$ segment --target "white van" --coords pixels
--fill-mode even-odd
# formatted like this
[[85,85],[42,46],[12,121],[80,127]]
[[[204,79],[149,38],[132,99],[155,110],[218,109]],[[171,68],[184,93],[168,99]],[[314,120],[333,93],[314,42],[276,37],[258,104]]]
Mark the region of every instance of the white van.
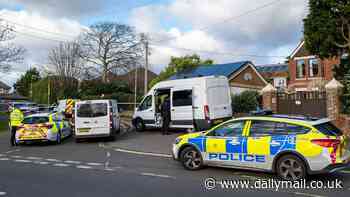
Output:
[[116,134],[120,131],[120,115],[119,117],[117,102],[114,100],[89,100],[85,101],[79,101],[75,103],[75,111],[74,115],[75,121],[75,137],[78,141],[82,138],[105,137],[110,137],[114,139]]
[[172,80],[160,82],[153,87],[143,99],[133,115],[133,124],[137,131],[142,131],[145,129],[150,127],[161,128],[162,124],[161,122],[160,107],[165,97],[170,97],[171,113],[171,119],[170,128],[186,128],[200,130],[204,130],[209,128],[213,125],[232,117],[231,97],[228,79],[223,76],[209,76],[207,77],[203,77],[184,79]]

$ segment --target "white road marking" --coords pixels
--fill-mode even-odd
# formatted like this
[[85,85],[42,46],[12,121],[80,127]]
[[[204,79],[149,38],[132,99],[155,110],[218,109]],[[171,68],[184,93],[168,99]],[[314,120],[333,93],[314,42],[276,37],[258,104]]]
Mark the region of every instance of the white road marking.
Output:
[[146,176],[158,177],[163,178],[176,178],[168,175],[159,174],[149,173],[144,172],[146,173],[141,173],[141,175]]
[[0,196],[3,196],[7,194],[8,193],[0,191]]
[[100,166],[105,165],[101,163],[89,162],[91,163],[86,163],[87,165],[94,166]]
[[303,193],[299,192],[295,192],[294,194],[303,196],[314,197],[326,197],[324,196],[323,196],[315,194]]
[[2,158],[0,158],[0,161],[7,161],[11,159],[4,157]]
[[172,155],[168,154],[155,153],[145,152],[134,151],[130,150],[122,149],[116,148],[118,149],[114,149],[115,151],[120,152],[135,154],[140,155],[153,156],[167,158],[172,158]]
[[14,155],[9,157],[16,158],[22,158],[22,156],[18,155]]
[[71,166],[69,164],[61,163],[55,163],[57,164],[53,164],[53,166],[60,167],[66,167]]
[[33,161],[27,160],[23,160],[18,159],[14,160],[15,162],[26,163],[31,163]]
[[39,162],[37,163],[41,165],[45,165],[49,164],[49,162],[43,161]]
[[77,165],[76,168],[83,169],[92,169],[92,167],[91,166],[81,165]]
[[55,162],[61,162],[61,160],[54,159],[48,158],[50,159],[46,159],[46,161]]
[[79,161],[67,160],[63,162],[66,162],[64,163],[75,164],[81,164],[81,162]]
[[7,154],[20,151],[20,149],[14,149],[16,150],[12,150],[5,152]]
[[44,159],[40,157],[36,157],[28,156],[30,157],[26,157],[26,159],[35,160],[39,160]]

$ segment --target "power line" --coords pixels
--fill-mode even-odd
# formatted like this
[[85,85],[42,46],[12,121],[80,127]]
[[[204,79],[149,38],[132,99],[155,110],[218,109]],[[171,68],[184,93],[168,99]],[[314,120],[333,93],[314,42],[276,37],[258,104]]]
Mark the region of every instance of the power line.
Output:
[[30,29],[37,31],[46,33],[51,34],[57,36],[59,36],[63,38],[64,37],[70,39],[72,39],[76,37],[72,35],[65,34],[54,32],[49,31],[41,29],[42,28],[37,28],[35,27],[22,24],[15,22],[9,20],[4,18],[0,18],[0,22],[2,20],[9,22],[8,23],[16,24],[15,25],[24,27]]
[[[270,6],[283,0],[275,0],[257,7],[242,13],[238,15],[234,16],[224,19],[220,22],[213,24],[204,27],[198,28],[198,30],[203,31],[210,29],[211,27],[216,25],[225,23],[230,21],[235,20],[242,17],[265,8]],[[159,40],[154,42],[159,43],[166,41],[170,41],[175,39],[179,37],[177,37],[173,36],[172,38],[168,39]],[[181,36],[183,36],[182,34]]]
[[[45,40],[57,42],[66,42],[69,40],[60,40],[51,38],[43,37],[40,36],[27,33],[21,32],[11,28],[11,31],[16,33],[22,35],[35,38],[43,40]],[[2,25],[0,25],[1,27],[5,27],[6,29],[6,26]]]
[[226,55],[242,57],[248,57],[265,58],[286,58],[287,56],[268,55],[264,55],[248,54],[239,54],[230,52],[216,51],[198,50],[185,48],[169,46],[164,46],[152,44],[149,45],[155,46],[167,48],[174,49],[182,50],[186,51],[190,51],[194,52],[210,54],[219,55]]

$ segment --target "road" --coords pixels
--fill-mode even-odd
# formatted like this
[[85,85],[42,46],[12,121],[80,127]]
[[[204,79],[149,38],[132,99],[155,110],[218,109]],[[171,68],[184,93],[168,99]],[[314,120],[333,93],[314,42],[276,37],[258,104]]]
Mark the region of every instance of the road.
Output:
[[309,196],[313,197],[322,196],[348,196],[350,192],[350,172],[343,172],[330,175],[313,176],[309,180],[333,180],[340,179],[343,183],[343,189],[315,190],[301,190],[281,189],[277,192],[273,189],[222,189],[219,184],[216,189],[208,190],[204,188],[204,180],[210,177],[217,179],[248,180],[252,181],[272,179],[276,177],[272,174],[208,167],[199,171],[187,171],[177,162],[170,158],[161,156],[141,155],[116,151],[108,147],[108,142],[95,140],[76,144],[72,138],[66,140],[60,145],[27,145],[16,147],[8,146],[8,133],[0,133],[0,196],[25,197],[49,196],[82,196],[86,197],[93,196],[188,196],[231,196],[235,195],[242,196]]

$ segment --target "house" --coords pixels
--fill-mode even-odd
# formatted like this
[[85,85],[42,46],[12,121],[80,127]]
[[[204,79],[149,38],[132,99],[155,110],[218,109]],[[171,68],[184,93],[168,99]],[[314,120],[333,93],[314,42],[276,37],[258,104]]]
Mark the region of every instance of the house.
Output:
[[9,92],[11,88],[11,87],[6,84],[5,83],[0,81],[0,94],[9,94]]
[[289,67],[290,79],[288,88],[293,91],[312,91],[319,90],[323,89],[325,84],[333,78],[333,66],[340,64],[340,58],[333,58],[321,60],[321,59],[307,51],[305,47],[305,42],[301,41],[297,47],[290,56],[289,63],[288,62]]
[[273,84],[274,87],[278,89],[285,89],[287,88],[289,75],[288,64],[269,64],[265,65],[257,65],[256,67],[259,72],[269,83]]
[[238,94],[246,90],[254,90],[259,91],[267,85],[267,81],[263,77],[257,70],[255,66],[252,62],[248,61],[242,61],[238,62],[223,64],[205,65],[201,65],[195,68],[191,69],[187,69],[183,71],[177,73],[169,78],[170,80],[197,77],[207,76],[214,75],[220,75],[225,76],[229,79],[229,83],[231,87],[231,94]]

